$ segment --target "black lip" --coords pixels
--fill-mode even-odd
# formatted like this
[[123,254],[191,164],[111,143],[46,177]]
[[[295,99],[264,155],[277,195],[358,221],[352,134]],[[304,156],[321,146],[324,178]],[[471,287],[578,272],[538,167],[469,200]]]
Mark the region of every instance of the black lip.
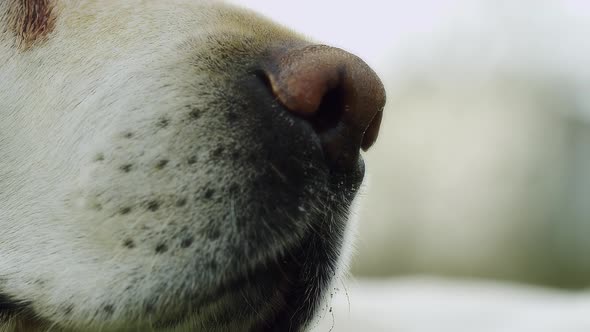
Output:
[[284,294],[284,306],[269,320],[263,321],[250,332],[292,332],[301,331],[312,320],[332,282],[337,273],[337,264],[342,242],[344,227],[331,234],[332,239],[328,240],[315,234],[310,236],[304,248],[297,254],[298,260],[302,260],[306,263],[293,267],[289,280],[289,284]]
[[0,319],[9,319],[16,316],[22,317],[31,318],[35,317],[34,313],[31,307],[30,303],[17,300],[5,294],[0,293]]
[[[284,269],[280,263],[273,262],[265,265],[262,265],[239,277],[224,283],[208,294],[204,296],[199,293],[198,302],[191,304],[196,308],[204,308],[213,304],[221,298],[235,295],[238,300],[237,303],[231,305],[230,309],[223,313],[215,313],[215,320],[212,324],[218,325],[226,323],[232,323],[233,318],[238,317],[237,313],[244,309],[241,302],[244,298],[244,294],[250,292],[261,299],[272,296],[275,291],[283,281],[285,276],[283,270]],[[154,327],[160,329],[164,328],[168,329],[181,326],[186,323],[188,318],[198,313],[186,310],[176,315],[175,317],[163,319],[152,323]],[[257,308],[255,303],[246,300],[246,305],[253,309],[252,315]],[[279,258],[276,262],[284,262],[286,258]],[[203,317],[206,323],[210,317]]]
[[[361,158],[354,173],[332,174],[329,187],[326,193],[326,210],[320,215],[314,216],[314,229],[307,232],[303,239],[282,254],[238,277],[225,283],[205,297],[199,294],[199,303],[192,303],[198,307],[204,308],[223,297],[228,297],[232,299],[226,308],[214,314],[216,321],[209,321],[209,317],[202,317],[204,323],[220,328],[235,323],[245,322],[244,331],[259,332],[299,332],[311,321],[337,273],[337,268],[347,222],[347,211],[362,181],[364,166]],[[153,326],[159,328],[174,328],[187,323],[186,318],[197,313],[185,311],[174,317],[159,321]],[[252,327],[246,316],[260,318]],[[244,302],[245,297],[249,298]]]
[[361,158],[353,173],[336,174],[332,177],[330,192],[339,195],[331,195],[332,199],[326,203],[327,207],[323,215],[319,216],[313,232],[309,232],[298,248],[293,250],[287,263],[282,266],[282,272],[288,275],[288,283],[283,290],[285,305],[273,316],[251,329],[251,332],[297,332],[303,330],[312,320],[338,272],[338,264],[347,224],[349,208],[362,182],[364,171],[364,163]]
[[0,314],[5,314],[10,315],[26,309],[28,305],[25,303],[20,302],[15,300],[8,296],[0,293]]

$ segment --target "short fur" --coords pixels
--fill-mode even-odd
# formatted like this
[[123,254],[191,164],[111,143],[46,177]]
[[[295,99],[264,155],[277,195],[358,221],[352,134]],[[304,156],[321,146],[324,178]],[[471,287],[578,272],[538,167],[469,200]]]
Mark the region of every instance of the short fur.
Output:
[[342,273],[341,251],[348,229],[349,210],[362,179],[362,164],[352,173],[335,174],[328,169],[311,127],[283,110],[256,73],[257,63],[269,47],[305,42],[300,36],[252,13],[212,1],[102,0],[0,0],[0,219],[0,331],[147,331],[301,330],[308,324],[330,284]]
[[54,0],[3,0],[6,2],[2,8],[2,22],[5,30],[13,33],[20,48],[26,49],[43,40],[52,32],[55,23]]

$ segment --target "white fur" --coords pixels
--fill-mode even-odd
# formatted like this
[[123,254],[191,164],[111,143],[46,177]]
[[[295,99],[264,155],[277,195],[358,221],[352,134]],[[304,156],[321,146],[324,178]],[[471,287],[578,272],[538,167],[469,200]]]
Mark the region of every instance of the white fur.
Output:
[[[218,130],[209,129],[221,124],[212,120],[208,127],[189,133],[158,130],[156,120],[180,121],[180,109],[185,106],[206,107],[207,97],[195,96],[193,88],[215,81],[206,67],[216,65],[214,54],[200,47],[208,37],[229,35],[228,44],[250,37],[263,48],[272,40],[299,38],[292,33],[246,11],[233,9],[217,2],[180,0],[168,1],[85,1],[59,0],[54,10],[57,16],[55,28],[47,39],[26,50],[18,49],[8,31],[0,36],[0,218],[0,290],[15,298],[32,302],[32,307],[41,318],[75,328],[108,330],[149,328],[152,320],[135,307],[155,294],[161,294],[160,301],[173,306],[174,294],[185,287],[211,289],[242,272],[223,250],[237,241],[239,229],[225,229],[218,248],[202,243],[198,251],[163,257],[150,252],[162,239],[172,241],[172,230],[192,223],[206,223],[211,218],[224,213],[215,204],[199,203],[189,211],[171,208],[167,198],[193,194],[187,184],[202,184],[212,171],[223,185],[232,180],[245,181],[255,170],[248,173],[230,164],[206,164],[196,170],[186,171],[185,159],[175,160],[176,155],[189,156],[195,141],[175,138],[195,134],[199,145],[197,159],[206,158],[218,144],[245,144]],[[293,234],[268,237],[268,242],[257,244],[244,268],[264,262],[282,252],[302,235],[304,225],[299,226]],[[214,315],[226,299],[221,295],[198,315],[174,330],[195,331],[206,317]],[[220,275],[210,275],[179,263],[191,255],[197,260],[214,259],[222,263]],[[189,66],[192,53],[213,57],[201,69]],[[148,170],[164,158],[171,166],[164,171],[126,172],[124,168]],[[165,201],[152,212],[145,212],[145,206],[154,196]],[[132,252],[120,246],[127,236],[133,236],[136,247]],[[132,209],[123,216],[116,214],[128,201]],[[109,318],[96,310],[106,305],[111,307]],[[5,323],[0,329],[11,331],[11,323]],[[135,320],[132,326],[123,318],[130,316]],[[233,329],[249,324],[237,321]],[[233,74],[227,73],[219,81]],[[181,170],[168,170],[175,166]]]

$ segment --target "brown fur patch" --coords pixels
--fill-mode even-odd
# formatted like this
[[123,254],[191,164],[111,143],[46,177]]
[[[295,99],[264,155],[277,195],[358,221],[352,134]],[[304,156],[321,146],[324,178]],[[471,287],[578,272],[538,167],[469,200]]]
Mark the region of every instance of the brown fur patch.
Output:
[[7,18],[4,23],[7,24],[7,28],[13,32],[17,37],[17,41],[20,47],[27,50],[37,42],[41,41],[53,30],[55,21],[54,8],[54,0],[9,0],[7,11]]

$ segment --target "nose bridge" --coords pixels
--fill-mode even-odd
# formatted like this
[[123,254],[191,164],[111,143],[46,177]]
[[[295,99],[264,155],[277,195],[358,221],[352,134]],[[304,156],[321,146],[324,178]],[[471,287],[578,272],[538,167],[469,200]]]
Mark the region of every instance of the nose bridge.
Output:
[[367,150],[376,140],[378,133],[385,101],[385,92],[382,84],[376,74],[366,63],[356,56],[340,49],[323,45],[311,45],[277,52],[264,63],[264,69],[274,94],[287,110],[309,121],[316,130],[328,161],[335,166],[347,168],[356,164],[360,148]]

